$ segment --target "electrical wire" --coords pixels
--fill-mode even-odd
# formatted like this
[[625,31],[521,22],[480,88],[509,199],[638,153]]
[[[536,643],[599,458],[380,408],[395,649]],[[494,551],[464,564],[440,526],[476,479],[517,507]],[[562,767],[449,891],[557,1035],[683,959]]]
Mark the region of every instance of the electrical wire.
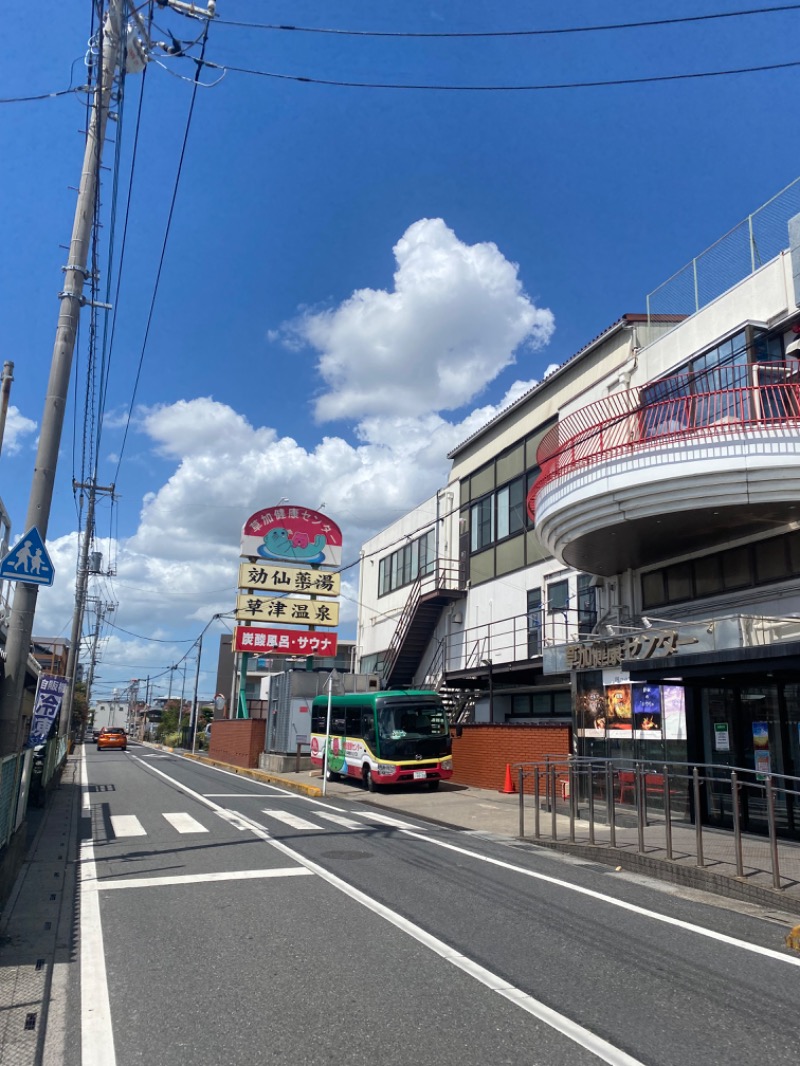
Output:
[[86,91],[87,86],[81,86],[58,91],[27,96],[19,97],[10,97],[0,98],[0,104],[11,104],[33,102],[48,99],[52,99],[68,95],[77,94]]
[[800,4],[795,3],[762,8],[640,21],[569,27],[487,31],[439,31],[421,32],[360,30],[246,22],[214,18],[215,25],[283,32],[290,32],[357,37],[408,39],[478,39],[552,36],[625,30],[704,22],[781,12],[800,10]]
[[[152,295],[129,408],[118,459],[114,481],[118,481],[120,468],[127,441],[130,424],[143,366],[144,358],[149,338],[165,257],[180,181],[197,94],[199,83],[196,79],[193,87],[173,191]],[[200,57],[197,61],[197,78],[203,65],[208,35],[208,25],[205,26]]]
[[278,80],[332,87],[371,89],[464,92],[526,92],[609,87],[650,84],[703,79],[795,68],[800,66],[800,60],[781,63],[703,72],[577,82],[506,85],[469,85],[371,82],[360,82],[284,74],[205,61],[205,66],[215,69],[263,77]]

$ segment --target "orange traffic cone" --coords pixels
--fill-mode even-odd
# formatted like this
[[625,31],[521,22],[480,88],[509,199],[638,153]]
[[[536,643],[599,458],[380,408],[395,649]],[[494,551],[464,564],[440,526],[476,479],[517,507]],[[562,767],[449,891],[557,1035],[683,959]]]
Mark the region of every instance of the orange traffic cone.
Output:
[[511,794],[515,793],[514,785],[512,780],[510,764],[506,764],[505,781],[503,788],[498,791],[504,794]]

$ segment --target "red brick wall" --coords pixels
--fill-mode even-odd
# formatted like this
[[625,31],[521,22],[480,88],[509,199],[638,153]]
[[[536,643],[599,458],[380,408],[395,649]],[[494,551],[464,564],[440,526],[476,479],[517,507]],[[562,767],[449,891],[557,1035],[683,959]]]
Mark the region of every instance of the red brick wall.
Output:
[[257,768],[259,754],[265,749],[265,719],[236,719],[232,720],[214,720],[209,747],[209,756],[223,762],[249,769]]
[[[452,780],[458,783],[489,789],[503,789],[507,764],[542,762],[546,754],[564,757],[570,754],[571,730],[569,726],[544,723],[516,724],[480,724],[464,725],[461,737],[456,736],[454,730],[452,744],[454,771]],[[525,783],[525,790],[533,790],[533,782],[529,778]],[[515,789],[517,785],[517,771],[511,771]]]

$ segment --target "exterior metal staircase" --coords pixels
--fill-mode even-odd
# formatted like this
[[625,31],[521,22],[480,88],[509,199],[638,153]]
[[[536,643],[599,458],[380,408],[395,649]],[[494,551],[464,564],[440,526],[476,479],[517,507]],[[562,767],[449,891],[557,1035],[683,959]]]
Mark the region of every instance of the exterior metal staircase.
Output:
[[386,688],[397,688],[410,687],[413,683],[424,653],[428,646],[445,607],[466,596],[466,590],[460,586],[458,565],[446,566],[439,563],[431,573],[420,577],[412,586],[383,664],[383,683]]

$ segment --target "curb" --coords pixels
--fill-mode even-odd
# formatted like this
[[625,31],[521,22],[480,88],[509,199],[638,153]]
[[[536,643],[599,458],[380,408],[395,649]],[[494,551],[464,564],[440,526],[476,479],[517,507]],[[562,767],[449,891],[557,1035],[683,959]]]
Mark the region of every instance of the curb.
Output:
[[699,867],[678,865],[668,860],[636,854],[606,846],[574,844],[526,837],[516,837],[519,842],[592,860],[610,866],[618,866],[628,871],[646,874],[660,880],[685,887],[697,889],[716,895],[741,901],[776,908],[785,912],[800,914],[800,899],[786,895],[779,890],[753,884]]
[[321,788],[288,779],[279,775],[260,770],[244,768],[190,752],[182,752],[164,748],[182,757],[208,765],[258,781],[273,784],[277,783],[291,790],[312,798],[323,796]]

